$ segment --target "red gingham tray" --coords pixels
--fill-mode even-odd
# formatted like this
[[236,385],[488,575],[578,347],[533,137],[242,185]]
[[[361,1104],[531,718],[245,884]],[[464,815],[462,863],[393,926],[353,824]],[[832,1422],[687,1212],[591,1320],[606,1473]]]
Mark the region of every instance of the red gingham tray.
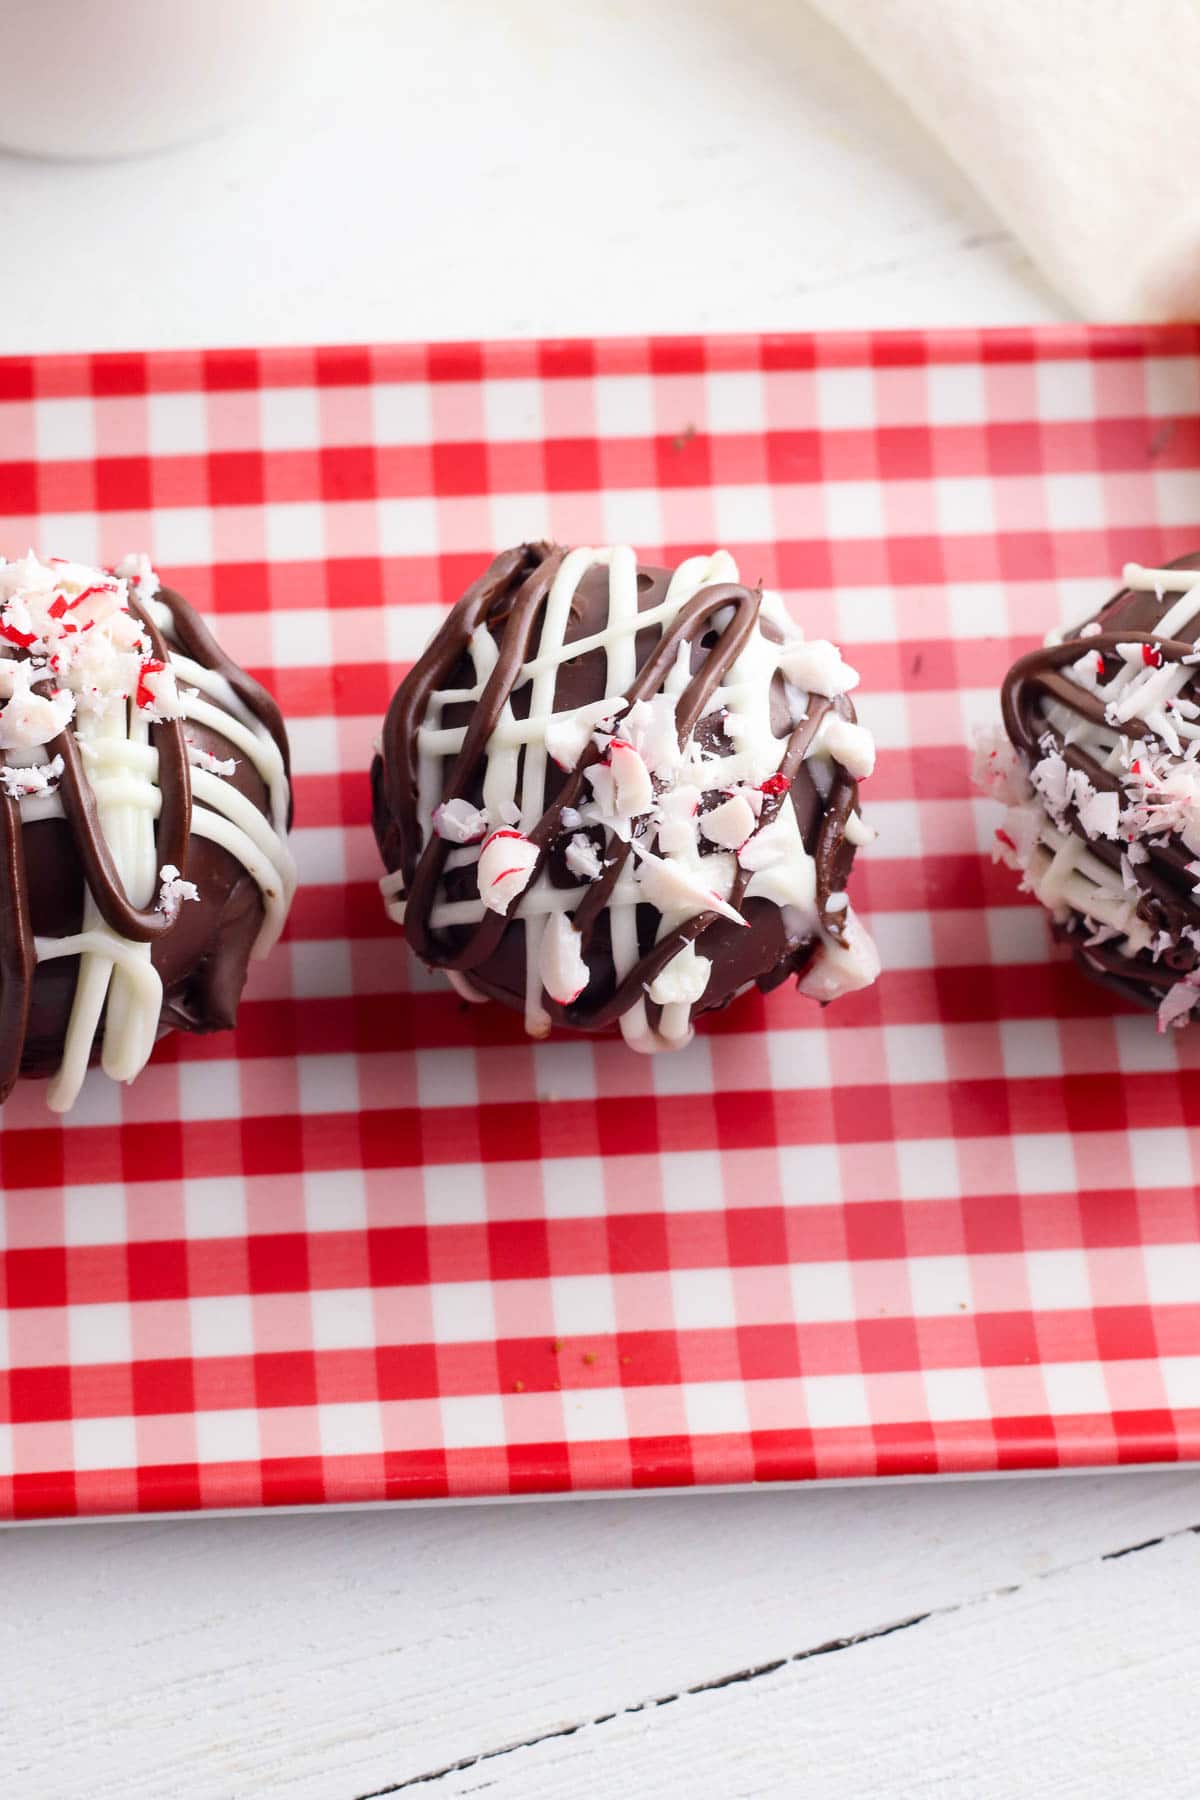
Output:
[[[1090,610],[1129,558],[1158,563],[1200,541],[1200,332],[1063,330],[68,357],[0,362],[0,544],[97,561],[143,546],[282,700],[294,739],[300,891],[286,942],[252,982],[236,1035],[166,1043],[131,1090],[93,1076],[75,1113],[54,1121],[34,1085],[18,1089],[0,1128],[0,1515],[17,1517],[1112,1464],[1200,1457],[1200,1254],[1191,1125],[1200,1119],[1200,1030],[1163,1037],[1057,959],[1037,910],[986,857],[994,819],[969,788],[967,742],[1009,660],[1056,619]],[[527,1042],[515,1014],[469,1006],[414,968],[380,908],[365,769],[387,697],[438,615],[498,546],[543,533],[571,543],[629,542],[664,562],[722,543],[863,671],[862,711],[883,752],[865,801],[882,839],[857,865],[854,890],[886,957],[881,984],[824,1012],[787,991],[738,1003],[680,1056],[641,1059],[606,1041]]]

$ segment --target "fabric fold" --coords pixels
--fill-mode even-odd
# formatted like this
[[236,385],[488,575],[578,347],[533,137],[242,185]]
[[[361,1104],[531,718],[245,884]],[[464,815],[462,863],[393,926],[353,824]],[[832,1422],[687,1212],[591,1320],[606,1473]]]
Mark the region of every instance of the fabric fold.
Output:
[[981,6],[966,0],[812,0],[886,78],[1030,252],[1054,286],[1086,317],[1098,320],[1195,318],[1200,315],[1200,186],[1195,178],[1196,72],[1200,65],[1200,6],[1193,0],[1008,0],[1001,6]]

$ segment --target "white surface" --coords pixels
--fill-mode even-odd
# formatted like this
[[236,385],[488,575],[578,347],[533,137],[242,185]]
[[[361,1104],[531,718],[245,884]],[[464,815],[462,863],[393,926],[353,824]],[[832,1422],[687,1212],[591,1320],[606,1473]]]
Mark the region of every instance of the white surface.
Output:
[[[798,327],[807,325],[1019,321],[1055,316],[1056,307],[1009,238],[878,79],[800,0],[508,0],[494,8],[473,0],[325,0],[330,22],[319,59],[300,92],[286,86],[255,120],[219,138],[141,162],[69,166],[0,159],[0,228],[25,267],[55,270],[55,278],[9,290],[1,316],[6,350]],[[71,277],[62,270],[63,245],[71,246]]]
[[[1176,1474],[77,1528],[0,1534],[0,1791],[48,1800],[353,1800],[465,1763],[412,1792],[531,1800],[641,1796],[1006,1800],[1007,1795],[1191,1797],[1200,1657],[1200,1475]],[[141,164],[68,168],[0,161],[0,219],[24,258],[73,247],[72,278],[7,283],[0,349],[664,329],[1029,320],[1055,313],[1019,254],[876,82],[791,0],[561,6],[514,0],[498,11],[450,0],[439,7],[357,5],[306,94],[229,137]],[[347,73],[354,34],[369,50],[360,79]],[[1164,1545],[1112,1562],[1104,1556],[1166,1534]],[[780,1661],[774,1673],[712,1685]]]
[[1195,114],[1194,84],[1179,75],[1200,61],[1200,11],[1192,0],[1013,0],[998,6],[967,6],[952,0],[815,0],[896,88],[1002,218],[1013,226],[1060,291],[1088,316],[1111,319],[1194,318],[1200,305],[1200,211],[1194,179],[1177,147],[1192,130]]
[[[47,1800],[348,1800],[411,1784],[430,1799],[489,1791],[506,1799],[748,1796],[992,1800],[1038,1792],[1103,1800],[1194,1796],[1200,1585],[1200,1473],[595,1501],[591,1502],[17,1531],[2,1535],[0,1760],[7,1793]],[[1112,1562],[1103,1558],[1166,1533],[1165,1544]]]

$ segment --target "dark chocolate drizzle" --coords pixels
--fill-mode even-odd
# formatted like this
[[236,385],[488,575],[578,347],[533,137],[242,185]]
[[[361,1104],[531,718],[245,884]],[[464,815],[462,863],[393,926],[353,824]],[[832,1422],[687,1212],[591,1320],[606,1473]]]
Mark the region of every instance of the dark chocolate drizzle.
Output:
[[[222,847],[190,836],[192,806],[187,734],[218,754],[238,754],[228,740],[179,718],[151,724],[150,740],[157,753],[161,808],[156,824],[157,865],[173,864],[185,879],[198,879],[205,912],[214,902],[210,887],[221,892],[217,929],[201,936],[187,906],[172,914],[156,907],[138,908],[130,902],[99,823],[94,796],[71,725],[47,745],[47,756],[61,755],[64,767],[58,790],[66,820],[23,826],[19,800],[0,793],[0,1104],[21,1074],[49,1074],[60,1060],[79,958],[61,958],[39,970],[33,936],[73,935],[81,926],[82,882],[86,884],[104,921],[125,939],[154,945],[154,961],[164,979],[163,1029],[206,1030],[231,1025],[251,946],[264,911],[257,887]],[[164,587],[156,597],[171,611],[170,643],[131,591],[126,604],[148,635],[154,657],[166,663],[174,646],[195,662],[224,676],[249,712],[272,735],[288,767],[287,738],[278,706],[256,680],[229,660],[185,599]],[[234,784],[269,817],[269,796],[256,772],[239,772]],[[58,840],[51,856],[28,851],[28,844],[48,845]],[[60,930],[47,930],[48,914],[66,921]],[[35,692],[50,693],[52,682],[35,683]],[[78,881],[78,899],[63,894]]]
[[[1200,632],[1200,588],[1194,590],[1195,610],[1180,636],[1168,639],[1156,634],[1155,624],[1184,597],[1180,591],[1168,592],[1161,601],[1150,591],[1122,589],[1088,621],[1066,633],[1061,642],[1031,651],[1012,665],[1001,688],[1001,708],[1006,735],[1029,764],[1039,759],[1041,742],[1048,734],[1069,766],[1083,772],[1098,791],[1117,791],[1122,785],[1117,775],[1105,769],[1083,746],[1068,743],[1046,715],[1046,702],[1057,702],[1082,719],[1141,743],[1151,737],[1148,727],[1137,717],[1118,725],[1106,720],[1103,702],[1059,672],[1088,654],[1111,657],[1119,644],[1141,643],[1155,647],[1165,662],[1178,662],[1197,653],[1193,640]],[[1194,946],[1181,935],[1183,925],[1200,927],[1200,905],[1192,891],[1195,881],[1186,866],[1196,858],[1178,840],[1170,837],[1164,845],[1142,840],[1149,859],[1131,866],[1141,894],[1136,911],[1152,930],[1167,932],[1177,941],[1156,960],[1148,949],[1129,956],[1109,944],[1084,945],[1093,926],[1079,913],[1054,929],[1086,974],[1144,1006],[1156,1007],[1167,990],[1200,959]],[[1073,809],[1067,818],[1071,829],[1097,858],[1119,872],[1122,846],[1103,839],[1089,839]],[[1182,697],[1200,700],[1199,665],[1181,690]],[[1185,569],[1200,568],[1200,552],[1158,566]],[[1091,622],[1101,628],[1087,635],[1083,627]]]
[[[99,823],[95,801],[71,724],[47,746],[51,756],[61,755],[65,767],[58,788],[65,815],[75,835],[88,886],[105,923],[118,934],[134,942],[151,942],[168,934],[176,921],[158,908],[137,908],[130,902]],[[173,864],[186,876],[191,805],[191,790],[183,720],[175,719],[152,724],[150,736],[159,758],[158,784],[163,798],[155,837],[159,864]],[[155,658],[165,663],[170,651],[162,635],[131,592],[127,606],[148,635]],[[39,691],[49,693],[50,682],[37,684]]]
[[[434,834],[423,842],[418,812],[418,734],[434,692],[471,683],[466,654],[472,634],[484,626],[497,642],[497,659],[479,700],[456,720],[467,727],[460,750],[444,771],[441,798],[479,802],[490,739],[508,702],[520,716],[520,676],[565,550],[539,542],[503,552],[454,607],[392,699],[373,771],[375,829],[386,866],[403,874],[406,934],[413,950],[429,965],[469,975],[479,989],[516,1007],[524,1004],[524,945],[519,895],[504,914],[488,910],[476,925],[441,931],[431,924],[452,845]],[[722,1005],[749,980],[766,989],[808,966],[819,940],[789,941],[773,902],[744,899],[751,875],[739,868],[729,899],[752,927],[745,932],[713,912],[700,913],[655,942],[649,924],[639,928],[639,958],[624,978],[617,980],[607,934],[607,904],[632,849],[614,838],[604,848],[609,863],[572,915],[593,977],[580,1000],[565,1008],[543,994],[542,1003],[553,1020],[582,1031],[605,1031],[643,997],[653,1024],[659,1012],[644,991],[685,944],[702,938],[715,966],[698,1012]],[[631,706],[658,693],[683,644],[690,647],[692,677],[676,703],[676,721],[681,746],[702,719],[706,706],[757,627],[774,637],[774,626],[760,619],[761,590],[716,582],[693,595],[664,630],[651,627],[637,645],[641,665],[614,717],[617,724]],[[816,864],[817,905],[826,933],[841,940],[842,916],[826,911],[829,897],[843,888],[854,853],[844,829],[857,801],[857,784],[838,764],[831,764],[833,786],[823,799],[810,780],[798,781],[810,745],[830,707],[853,721],[851,702],[812,695],[806,720],[794,725],[785,717],[786,744],[780,766],[789,790],[766,799],[757,828],[768,825],[785,802],[795,806],[806,848]],[[540,854],[531,882],[545,868],[558,886],[561,847],[572,834],[561,826],[562,810],[586,802],[585,773],[603,754],[593,741],[569,774],[548,783],[543,812],[528,836]],[[554,704],[559,709],[605,698],[601,671],[568,673],[559,665]],[[657,605],[665,593],[669,571],[639,569],[639,605]],[[586,576],[575,609],[587,608]],[[591,620],[581,638],[602,627]]]
[[269,734],[278,748],[289,783],[289,829],[292,821],[290,794],[290,748],[282,712],[274,697],[252,676],[225,653],[199,614],[174,590],[162,587],[157,598],[168,606],[172,615],[172,634],[180,652],[204,668],[223,677],[254,718]]
[[19,801],[6,793],[0,794],[0,1103],[7,1098],[20,1073],[22,1053],[26,1037],[36,959],[28,906],[22,824]]

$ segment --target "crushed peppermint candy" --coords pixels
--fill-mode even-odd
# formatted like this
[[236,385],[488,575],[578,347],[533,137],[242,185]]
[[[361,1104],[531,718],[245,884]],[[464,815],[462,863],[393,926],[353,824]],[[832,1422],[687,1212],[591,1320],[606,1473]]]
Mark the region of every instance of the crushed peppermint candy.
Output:
[[673,787],[658,797],[654,811],[659,851],[663,853],[684,853],[693,848],[696,842],[696,820],[702,798],[701,787],[685,783]]
[[49,743],[79,715],[107,717],[131,701],[153,721],[178,718],[182,710],[172,669],[155,656],[147,630],[128,608],[133,593],[142,604],[152,599],[159,585],[146,557],[127,558],[113,573],[59,559],[43,562],[31,550],[21,559],[0,562],[0,639],[13,653],[0,659],[0,748],[26,751]]
[[26,751],[49,744],[67,729],[75,715],[75,699],[68,691],[57,687],[46,693],[36,693],[31,685],[35,668],[28,660],[0,660],[0,695],[5,701],[0,717],[0,749],[8,751]]
[[624,707],[624,699],[618,696],[578,708],[571,712],[553,715],[546,722],[544,729],[544,745],[551,759],[564,771],[573,771],[598,728],[609,726],[617,713]]
[[1119,834],[1119,796],[1116,790],[1093,790],[1078,806],[1078,817],[1083,828],[1089,838],[1101,837],[1115,840]]
[[758,829],[738,850],[737,855],[739,866],[748,872],[755,873],[775,866],[786,857],[791,846],[793,835],[787,818],[779,818]]
[[1142,652],[1145,646],[1139,643],[1118,643],[1117,652],[1135,673],[1105,706],[1105,718],[1111,726],[1120,727],[1137,718],[1177,756],[1183,755],[1183,747],[1172,712],[1184,718],[1195,717],[1197,710],[1193,702],[1179,701],[1172,690],[1180,677],[1176,665],[1159,660],[1157,664],[1145,664]]
[[571,873],[584,880],[591,882],[600,878],[604,865],[594,842],[586,833],[576,832],[569,841],[564,854],[565,865]]
[[853,777],[862,781],[873,773],[875,765],[875,745],[871,734],[862,726],[842,718],[840,714],[828,713],[822,723],[818,738],[823,748]]
[[179,870],[174,864],[164,864],[160,870],[160,884],[157,909],[173,919],[177,916],[183,903],[187,901],[199,901],[200,896],[196,884],[182,878]]
[[187,743],[188,760],[195,766],[213,775],[228,778],[236,774],[237,760],[231,757],[226,759],[219,758],[213,753],[200,747],[189,739]]
[[64,764],[61,755],[57,755],[46,763],[22,767],[12,765],[0,766],[0,781],[7,796],[14,799],[47,795],[53,793],[64,772]]
[[583,952],[581,935],[565,912],[553,912],[546,920],[539,949],[538,970],[543,987],[551,999],[564,1006],[573,1003],[588,985],[590,974]]
[[479,809],[462,799],[449,799],[435,808],[432,817],[433,830],[437,836],[455,845],[462,846],[482,841],[488,831],[489,819],[486,809]]
[[1120,869],[1122,886],[1127,893],[1135,894],[1140,893],[1140,884],[1137,877],[1134,864],[1135,859],[1130,856],[1127,849],[1120,857]]
[[157,658],[152,657],[143,660],[135,693],[135,704],[151,721],[160,722],[181,717],[184,710],[176,686],[174,671],[170,665]]
[[1162,1034],[1172,1027],[1179,1028],[1189,1023],[1194,1009],[1200,1001],[1200,970],[1196,970],[1168,988],[1157,1010],[1157,1030]]
[[991,730],[981,729],[974,738],[972,775],[975,785],[1006,806],[1019,804],[1028,798],[1029,780],[1023,763],[1005,734],[998,727]]
[[500,829],[492,833],[483,844],[477,867],[477,877],[480,896],[485,906],[494,911],[506,913],[511,903],[526,889],[537,865],[539,853],[536,846],[524,835],[512,829]]
[[644,897],[662,913],[689,917],[711,910],[739,926],[748,926],[748,921],[714,889],[706,883],[704,876],[672,858],[661,858],[650,851],[635,837],[630,845],[638,859],[638,882]]
[[1142,745],[1137,757],[1132,761],[1126,781],[1129,803],[1123,816],[1122,825],[1127,834],[1139,837],[1165,831],[1178,834],[1200,850],[1200,766],[1195,759],[1164,756]]
[[1115,840],[1123,827],[1120,815],[1120,797],[1117,790],[1097,789],[1084,771],[1068,763],[1051,734],[1046,733],[1040,741],[1041,756],[1029,771],[1029,779],[1042,800],[1050,817],[1064,831],[1070,828],[1069,814],[1073,808],[1086,835],[1090,838],[1101,837]]
[[[975,771],[976,783],[1009,807],[994,835],[993,856],[1014,868],[1060,926],[1068,925],[1085,951],[1112,950],[1085,959],[1099,970],[1123,973],[1112,952],[1128,962],[1128,981],[1139,983],[1139,964],[1176,962],[1180,951],[1200,949],[1200,924],[1181,919],[1180,868],[1196,882],[1192,894],[1200,901],[1200,706],[1190,667],[1162,647],[1176,635],[1168,630],[1160,640],[1148,634],[1089,651],[1072,664],[1049,660],[1033,679],[1047,683],[1042,716],[1047,727],[1033,752],[1015,750],[999,735],[978,747]],[[1143,981],[1146,996],[1156,1003],[1160,1032],[1200,1018],[1199,968],[1182,975],[1165,990]],[[1093,637],[1105,629],[1102,615],[1050,646]],[[1141,571],[1134,587],[1164,596],[1151,571]],[[1082,698],[1073,706],[1063,682],[1075,683]],[[1168,860],[1151,870],[1155,853],[1164,851]],[[1052,689],[1045,676],[1052,667],[1058,677]]]
[[609,742],[601,760],[588,766],[584,775],[591,787],[598,820],[628,841],[633,820],[649,810],[655,798],[650,770],[638,750],[629,741],[614,737]]
[[676,696],[661,692],[652,698],[637,701],[621,721],[620,734],[637,752],[651,775],[665,781],[670,781],[682,761],[675,716]]
[[117,578],[125,580],[133,589],[140,603],[147,604],[157,596],[160,585],[149,558],[145,553],[128,553],[115,567],[113,573]]
[[700,815],[699,826],[701,834],[708,842],[726,849],[739,850],[753,834],[756,821],[754,812],[746,797],[736,795]]
[[780,667],[786,678],[800,690],[833,699],[845,694],[859,685],[859,673],[844,662],[838,649],[828,640],[801,640],[786,645],[780,656]]
[[[828,871],[805,834],[822,808],[852,850],[874,835],[862,824],[851,779],[874,768],[873,744],[844,698],[860,679],[831,642],[805,639],[776,597],[722,589],[737,569],[728,556],[689,559],[671,583],[643,579],[631,550],[565,552],[538,623],[500,615],[487,631],[467,634],[474,681],[426,695],[426,715],[417,729],[424,835],[465,846],[448,864],[461,875],[474,857],[478,900],[464,901],[457,881],[432,888],[421,931],[477,926],[484,962],[500,939],[492,913],[523,920],[526,1029],[543,1037],[551,1001],[588,1014],[607,1003],[612,970],[623,985],[621,1030],[639,1049],[682,1046],[691,1032],[687,1011],[705,995],[714,965],[691,944],[663,941],[686,922],[711,926],[713,913],[740,932],[760,925],[764,903],[785,912],[784,944],[820,941],[841,959],[829,967],[827,998],[847,985],[854,959],[846,949],[851,916],[843,897],[827,908]],[[477,756],[470,792],[487,795],[487,806],[433,799],[467,747]],[[487,742],[446,727],[445,706],[487,702]],[[609,615],[593,615],[593,585],[578,606],[573,597],[584,570],[609,565]],[[591,960],[601,976],[592,995],[585,944],[571,913],[603,922]],[[500,688],[494,656],[498,642],[513,650],[503,665],[513,703],[489,711]],[[597,691],[601,679],[623,691],[575,706],[569,700]],[[583,681],[561,678],[583,654],[593,663]],[[635,997],[640,985],[661,1018]],[[745,617],[750,597],[763,622]],[[396,912],[399,885],[387,891]],[[714,941],[735,935],[718,927]]]

